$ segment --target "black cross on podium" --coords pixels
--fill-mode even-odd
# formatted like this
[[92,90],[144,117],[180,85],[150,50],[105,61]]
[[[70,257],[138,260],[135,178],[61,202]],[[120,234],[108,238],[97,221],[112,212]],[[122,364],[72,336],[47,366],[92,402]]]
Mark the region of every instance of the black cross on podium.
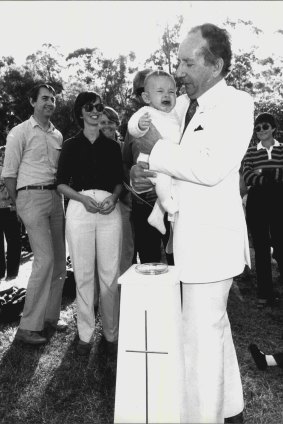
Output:
[[142,353],[145,354],[145,358],[146,378],[146,424],[148,424],[148,354],[168,354],[168,352],[164,352],[152,351],[146,350],[148,349],[147,336],[147,312],[145,309],[145,349],[144,351],[136,350],[126,350],[126,352]]

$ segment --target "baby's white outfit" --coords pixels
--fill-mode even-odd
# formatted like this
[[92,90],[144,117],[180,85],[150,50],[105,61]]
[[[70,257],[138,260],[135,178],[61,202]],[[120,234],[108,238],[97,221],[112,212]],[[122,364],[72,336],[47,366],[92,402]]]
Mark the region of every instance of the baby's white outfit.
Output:
[[[178,116],[174,109],[170,112],[164,112],[156,109],[150,106],[144,106],[132,115],[128,123],[128,130],[131,135],[136,138],[142,137],[148,130],[141,130],[138,125],[139,120],[141,116],[148,112],[149,113],[153,124],[159,132],[164,140],[178,144],[181,138],[180,123]],[[157,173],[157,178],[150,178],[155,186],[158,198],[150,215],[147,221],[164,235],[166,231],[164,224],[164,214],[167,210],[169,220],[174,221],[174,215],[178,210],[178,204],[176,190],[174,183],[174,179],[167,175],[162,173]],[[137,162],[143,161],[148,162],[149,155],[140,153],[137,159]]]

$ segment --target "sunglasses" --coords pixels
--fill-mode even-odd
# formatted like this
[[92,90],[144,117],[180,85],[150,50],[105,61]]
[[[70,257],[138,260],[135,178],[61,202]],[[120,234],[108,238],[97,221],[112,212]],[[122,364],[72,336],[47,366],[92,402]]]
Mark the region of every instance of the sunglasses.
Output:
[[260,132],[261,130],[265,130],[263,131],[270,129],[271,127],[271,125],[267,123],[264,124],[260,125],[257,125],[255,128],[256,133],[257,132]]
[[92,112],[95,108],[97,112],[102,112],[104,109],[104,105],[101,103],[96,104],[90,103],[88,103],[83,106],[83,107],[86,112]]

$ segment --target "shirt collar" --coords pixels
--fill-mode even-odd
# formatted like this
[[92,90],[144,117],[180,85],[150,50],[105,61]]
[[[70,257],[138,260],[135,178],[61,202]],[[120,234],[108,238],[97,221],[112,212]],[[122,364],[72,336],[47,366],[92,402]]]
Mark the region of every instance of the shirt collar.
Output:
[[[267,149],[267,148],[263,146],[261,140],[257,145],[257,150],[263,149]],[[280,143],[276,140],[274,138],[274,143],[271,147],[273,148],[274,147],[280,146]]]
[[215,103],[215,99],[219,101],[218,99],[221,98],[222,92],[228,87],[224,78],[223,78],[213,86],[199,97],[198,99],[197,97],[198,104],[202,109],[206,106],[210,106],[210,105]]
[[[78,136],[75,136],[80,138],[89,144],[90,144],[90,142],[86,137],[84,134],[83,129],[81,129],[77,135]],[[98,140],[102,140],[106,138],[101,130],[99,130],[99,135],[97,139],[94,141],[97,142]]]
[[[37,126],[41,128],[40,124],[37,122],[33,115],[29,118],[30,122],[33,128]],[[56,130],[55,129],[55,128],[51,121],[50,122],[49,127],[47,131],[47,132],[52,131]]]

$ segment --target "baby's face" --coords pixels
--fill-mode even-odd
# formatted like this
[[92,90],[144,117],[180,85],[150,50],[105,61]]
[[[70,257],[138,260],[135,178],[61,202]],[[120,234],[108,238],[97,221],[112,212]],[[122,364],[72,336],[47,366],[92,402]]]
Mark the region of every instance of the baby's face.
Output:
[[148,82],[147,86],[145,89],[145,93],[147,94],[148,104],[156,109],[167,113],[171,111],[175,107],[176,101],[176,87],[174,81],[169,78],[165,76],[161,76],[159,77],[151,78]]

